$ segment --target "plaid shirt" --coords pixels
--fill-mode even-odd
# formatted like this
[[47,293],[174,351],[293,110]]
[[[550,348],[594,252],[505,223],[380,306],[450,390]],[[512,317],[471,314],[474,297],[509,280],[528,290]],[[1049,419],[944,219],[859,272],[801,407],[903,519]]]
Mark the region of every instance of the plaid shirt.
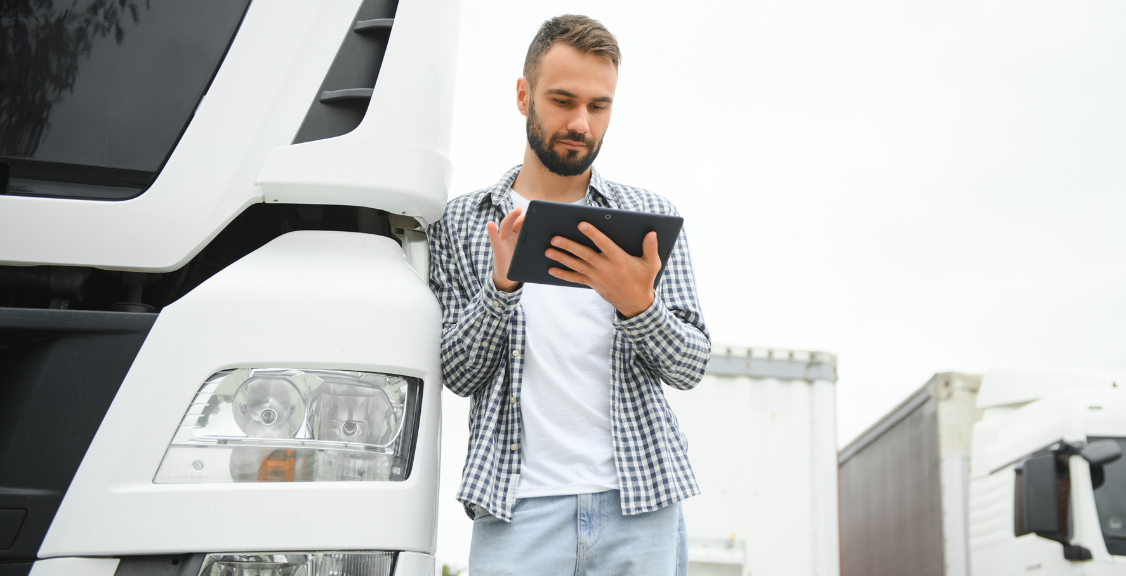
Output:
[[[443,308],[442,363],[445,385],[458,396],[470,396],[470,441],[458,496],[472,518],[477,505],[504,520],[511,522],[520,475],[521,413],[519,407],[525,348],[525,318],[520,305],[522,285],[510,294],[497,289],[491,280],[493,258],[485,223],[500,220],[514,208],[509,189],[521,169],[517,165],[491,188],[455,198],[447,204],[443,218],[427,230],[431,255],[430,284]],[[680,390],[692,389],[703,378],[710,355],[710,339],[697,298],[687,239],[682,231],[658,286],[655,301],[647,311],[627,320],[615,314],[611,361],[611,425],[622,510],[626,515],[652,511],[700,493],[687,456],[687,442],[664,396],[660,381]],[[608,182],[593,170],[586,195],[587,205],[677,215],[670,201],[644,190]]]

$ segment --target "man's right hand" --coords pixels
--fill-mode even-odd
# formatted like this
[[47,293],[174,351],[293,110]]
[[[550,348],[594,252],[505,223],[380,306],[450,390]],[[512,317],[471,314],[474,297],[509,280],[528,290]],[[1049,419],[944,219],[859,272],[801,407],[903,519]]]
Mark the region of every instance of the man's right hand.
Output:
[[493,221],[487,222],[487,230],[494,257],[492,279],[495,286],[500,290],[506,292],[514,292],[520,283],[508,279],[507,275],[514,251],[524,219],[524,215],[521,208],[516,208],[504,217],[499,226]]

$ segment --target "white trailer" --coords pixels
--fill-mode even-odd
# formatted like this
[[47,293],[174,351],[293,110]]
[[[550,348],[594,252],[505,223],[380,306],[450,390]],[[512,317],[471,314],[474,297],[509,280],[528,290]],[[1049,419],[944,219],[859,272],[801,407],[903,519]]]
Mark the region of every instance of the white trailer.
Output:
[[1126,448],[1126,393],[1112,374],[1035,370],[994,370],[982,376],[956,373],[937,373],[928,383],[846,447],[840,455],[841,481],[842,573],[846,576],[885,574],[993,576],[1027,574],[1062,575],[1126,575],[1126,462],[1120,456]]
[[0,11],[5,58],[0,70],[0,573],[6,576],[214,576],[231,574],[327,576],[433,576],[441,415],[440,307],[427,285],[426,224],[441,218],[452,174],[448,153],[459,7],[457,0],[82,0],[52,3],[15,0]]
[[836,357],[826,353],[716,346],[705,379],[692,391],[667,391],[668,399],[689,442],[689,455],[703,494],[684,501],[689,540],[689,573],[694,576],[835,576],[839,574],[836,421]]

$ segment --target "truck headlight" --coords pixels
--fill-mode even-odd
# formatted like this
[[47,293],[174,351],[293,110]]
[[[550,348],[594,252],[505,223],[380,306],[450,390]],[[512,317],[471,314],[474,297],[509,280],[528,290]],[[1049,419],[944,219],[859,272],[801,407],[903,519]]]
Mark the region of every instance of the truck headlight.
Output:
[[402,376],[355,371],[243,368],[220,371],[206,380],[187,411],[155,475],[154,483],[357,481],[402,481],[409,475],[419,414],[422,389],[420,380]]
[[390,552],[329,552],[307,553],[280,552],[273,553],[231,554],[227,553],[207,555],[201,568],[200,576],[389,576],[394,555]]

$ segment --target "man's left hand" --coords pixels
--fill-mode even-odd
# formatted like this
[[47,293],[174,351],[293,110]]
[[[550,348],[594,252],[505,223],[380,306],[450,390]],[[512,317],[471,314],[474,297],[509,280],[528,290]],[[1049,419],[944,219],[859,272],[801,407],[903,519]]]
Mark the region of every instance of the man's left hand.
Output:
[[552,237],[552,247],[545,252],[548,257],[568,267],[573,271],[550,267],[549,272],[556,278],[589,286],[615,307],[622,316],[630,319],[651,307],[655,297],[654,284],[656,276],[661,269],[656,232],[649,232],[643,240],[643,256],[635,257],[627,253],[588,222],[579,223],[579,230],[590,239],[602,252],[598,252],[561,236]]

